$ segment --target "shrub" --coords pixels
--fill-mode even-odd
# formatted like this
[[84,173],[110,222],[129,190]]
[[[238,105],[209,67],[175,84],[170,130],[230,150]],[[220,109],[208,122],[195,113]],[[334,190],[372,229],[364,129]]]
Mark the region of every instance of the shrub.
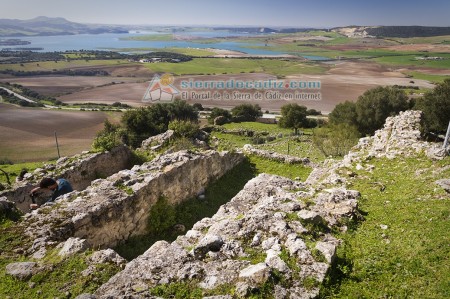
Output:
[[346,155],[351,148],[357,143],[359,135],[357,128],[351,125],[343,123],[343,124],[332,125],[328,127],[319,128],[314,130],[312,140],[314,144],[324,155],[329,156],[342,156]]
[[231,113],[227,110],[220,108],[214,107],[211,111],[211,112],[208,118],[208,122],[211,124],[214,124],[214,120],[218,117],[221,116],[225,118],[225,123],[230,121],[232,117]]
[[198,123],[190,121],[180,120],[174,120],[169,123],[168,128],[174,131],[175,136],[185,138],[193,138],[199,131],[199,127]]
[[121,136],[122,132],[123,132],[118,124],[113,124],[106,119],[104,123],[104,127],[103,130],[99,131],[96,136],[91,147],[95,150],[102,151],[108,151],[121,144],[122,144],[122,140]]
[[443,83],[438,84],[431,92],[426,93],[424,97],[417,100],[414,107],[415,109],[423,111],[424,115],[424,132],[440,132],[444,133],[448,126],[450,119],[450,79],[446,79]]

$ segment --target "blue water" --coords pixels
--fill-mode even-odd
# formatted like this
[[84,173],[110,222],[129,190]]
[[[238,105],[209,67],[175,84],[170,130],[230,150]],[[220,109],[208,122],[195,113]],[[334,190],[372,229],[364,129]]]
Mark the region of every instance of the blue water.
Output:
[[[167,47],[194,48],[215,48],[236,51],[256,55],[279,55],[284,53],[262,49],[257,49],[247,48],[250,46],[263,46],[263,44],[255,43],[243,43],[230,41],[214,43],[198,43],[187,41],[145,41],[123,40],[123,38],[142,35],[138,33],[130,33],[128,34],[89,34],[73,35],[51,36],[25,37],[17,37],[17,38],[31,42],[29,45],[20,46],[20,48],[42,48],[41,52],[65,51],[72,50],[107,50],[129,48],[154,48],[163,49]],[[241,33],[234,33],[223,31],[212,32],[206,31],[204,32],[176,32],[177,35],[189,35],[201,37],[219,37],[242,36],[250,36],[249,34]]]

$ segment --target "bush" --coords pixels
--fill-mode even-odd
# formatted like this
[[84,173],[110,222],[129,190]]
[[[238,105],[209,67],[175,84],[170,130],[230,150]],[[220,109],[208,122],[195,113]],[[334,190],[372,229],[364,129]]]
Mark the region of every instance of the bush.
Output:
[[198,119],[198,112],[184,101],[177,100],[172,103],[158,103],[147,107],[125,112],[122,117],[121,122],[127,134],[129,144],[134,147],[140,146],[141,142],[149,137],[165,132],[168,128],[170,122],[176,120],[192,121],[196,122]]
[[351,148],[358,142],[359,134],[357,128],[351,125],[343,123],[343,124],[332,125],[328,127],[319,128],[314,130],[312,140],[315,146],[326,156],[342,156],[346,155]]
[[414,107],[415,109],[423,111],[424,115],[424,130],[426,133],[429,132],[445,133],[447,129],[450,119],[450,79],[446,79],[443,83],[438,84],[432,91],[427,93],[423,98],[417,100]]
[[171,122],[170,122],[168,126],[168,128],[174,131],[175,136],[185,138],[193,138],[198,133],[200,128],[199,127],[198,123],[190,121],[180,120],[175,120]]
[[121,136],[122,132],[120,125],[116,124],[113,124],[106,119],[104,123],[104,127],[103,130],[99,131],[96,136],[91,147],[95,150],[102,151],[108,151],[121,144],[122,144],[122,140]]
[[218,117],[221,116],[225,118],[225,123],[229,122],[232,118],[232,117],[231,113],[227,110],[220,108],[214,107],[211,111],[211,112],[208,118],[208,122],[211,124],[214,124],[214,120]]

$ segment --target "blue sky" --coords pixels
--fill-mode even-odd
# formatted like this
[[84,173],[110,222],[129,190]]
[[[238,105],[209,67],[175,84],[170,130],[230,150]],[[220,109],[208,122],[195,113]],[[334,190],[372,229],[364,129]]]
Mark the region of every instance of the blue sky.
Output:
[[375,1],[355,0],[262,0],[258,1],[242,0],[157,0],[9,0],[0,0],[0,18],[28,19],[38,16],[63,17],[71,21],[89,23],[189,25],[195,24],[208,25],[237,25],[270,26],[321,27],[327,27],[351,25],[414,25],[437,26],[450,26],[450,1],[446,0],[409,1],[401,0],[379,0]]

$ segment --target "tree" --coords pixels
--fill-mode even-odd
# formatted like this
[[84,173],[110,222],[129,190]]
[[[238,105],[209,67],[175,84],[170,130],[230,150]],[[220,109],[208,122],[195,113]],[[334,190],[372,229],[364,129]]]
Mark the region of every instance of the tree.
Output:
[[403,90],[393,87],[378,87],[369,90],[359,97],[356,103],[348,102],[338,104],[329,115],[330,124],[347,124],[356,126],[359,132],[363,135],[372,134],[383,126],[387,117],[395,115],[402,111],[407,110],[409,107],[408,97]]
[[181,120],[174,120],[169,123],[168,128],[174,131],[175,136],[185,138],[193,138],[199,132],[200,128],[197,122]]
[[201,103],[195,103],[192,105],[195,110],[199,111],[203,111],[204,109]]
[[379,87],[369,90],[359,97],[356,103],[356,109],[358,129],[362,135],[372,134],[383,126],[387,117],[395,115],[402,111],[409,109],[408,98],[404,91],[397,88],[389,87]]
[[424,115],[424,132],[445,132],[448,126],[450,119],[450,79],[446,79],[443,83],[438,84],[431,92],[426,93],[424,97],[417,100],[414,107],[415,109],[423,111]]
[[296,104],[288,104],[281,107],[281,113],[282,117],[280,118],[279,123],[280,127],[286,128],[290,128],[294,129],[296,135],[298,133],[298,129],[304,127],[308,127],[310,123],[307,117],[307,107]]
[[92,145],[93,149],[103,151],[108,151],[117,146],[122,144],[121,139],[120,133],[121,133],[120,125],[111,123],[107,118],[104,122],[104,126],[103,130],[102,130],[97,133]]
[[121,122],[127,133],[129,139],[128,143],[134,147],[138,147],[142,141],[149,137],[165,132],[168,128],[169,122],[176,120],[192,121],[196,122],[198,119],[198,112],[184,101],[177,100],[171,103],[165,103],[163,104],[159,103],[143,108],[139,108],[136,110],[125,112],[122,117]]
[[259,117],[263,116],[262,115],[261,107],[257,104],[253,105],[249,104],[240,104],[242,105],[235,106],[231,111],[232,114],[234,119],[238,121],[254,121]]
[[221,108],[215,107],[214,107],[209,115],[208,119],[208,123],[213,124],[215,119],[220,116],[222,116],[226,119],[226,123],[230,121],[232,117],[231,113],[227,110]]
[[346,101],[346,102],[336,105],[332,112],[329,115],[329,122],[332,124],[340,124],[345,123],[351,125],[357,126],[357,120],[356,105],[354,102]]

